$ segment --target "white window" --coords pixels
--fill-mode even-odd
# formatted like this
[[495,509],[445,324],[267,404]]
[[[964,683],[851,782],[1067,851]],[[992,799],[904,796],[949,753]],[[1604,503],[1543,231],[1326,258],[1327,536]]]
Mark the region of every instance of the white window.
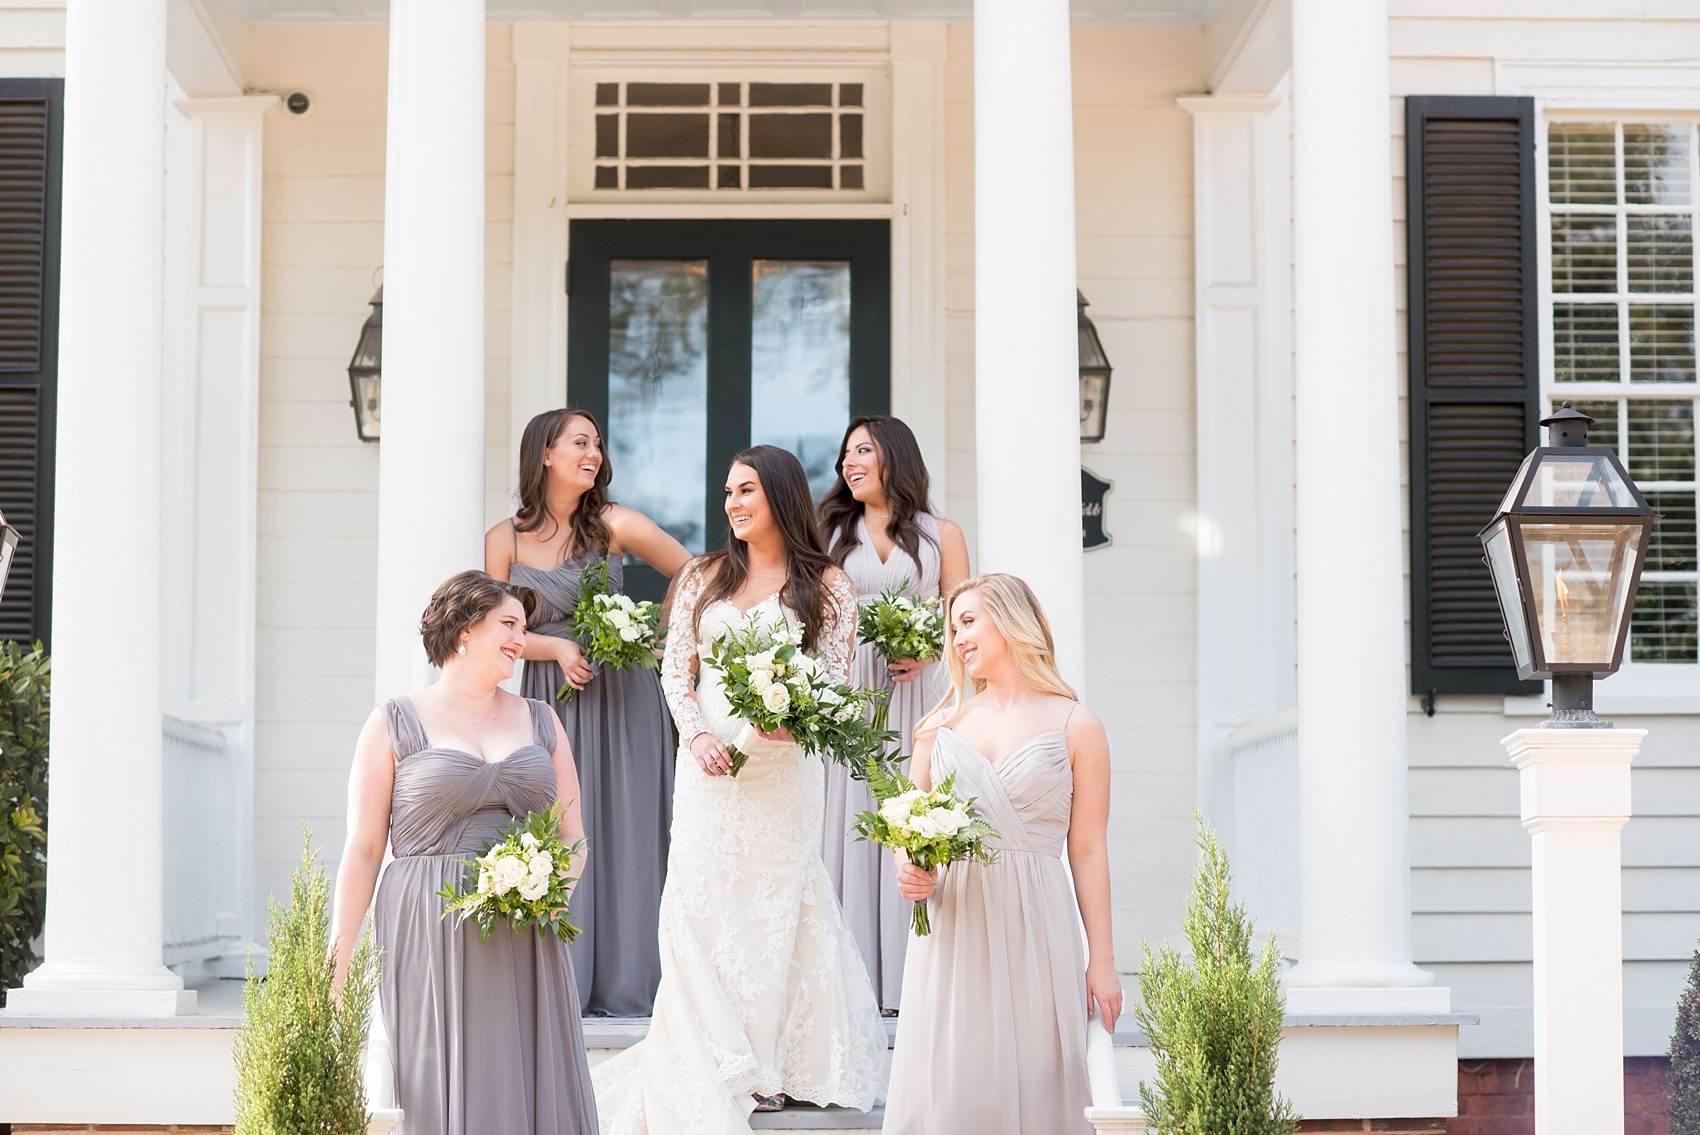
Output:
[[1694,244],[1700,151],[1694,119],[1594,116],[1547,122],[1542,215],[1545,259],[1542,316],[1550,348],[1543,361],[1546,402],[1568,400],[1596,419],[1589,440],[1615,449],[1660,516],[1633,615],[1620,692],[1659,695],[1693,694],[1700,660],[1696,618],[1696,408],[1700,393],[1696,374]]

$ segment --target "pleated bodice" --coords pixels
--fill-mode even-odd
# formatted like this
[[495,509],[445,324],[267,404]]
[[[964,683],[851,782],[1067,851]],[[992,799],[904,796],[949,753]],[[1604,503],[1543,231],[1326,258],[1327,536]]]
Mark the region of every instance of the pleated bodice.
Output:
[[995,762],[988,760],[979,750],[949,727],[940,727],[932,756],[932,773],[935,784],[955,773],[957,795],[975,797],[983,818],[1000,832],[1000,838],[987,843],[1000,852],[1027,852],[1060,860],[1066,846],[1073,792],[1072,770],[1064,730],[1046,731],[1017,744]]

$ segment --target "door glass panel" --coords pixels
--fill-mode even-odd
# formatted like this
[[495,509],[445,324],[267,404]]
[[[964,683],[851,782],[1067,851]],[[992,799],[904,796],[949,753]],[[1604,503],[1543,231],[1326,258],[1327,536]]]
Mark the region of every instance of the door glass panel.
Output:
[[838,449],[850,413],[850,264],[844,261],[789,261],[757,259],[753,266],[753,289],[750,435],[752,444],[771,444],[793,451],[802,462],[817,500],[832,486]]
[[696,555],[704,551],[703,483],[706,475],[708,262],[615,260],[611,262],[609,321],[608,451],[613,464],[612,498],[649,516]]

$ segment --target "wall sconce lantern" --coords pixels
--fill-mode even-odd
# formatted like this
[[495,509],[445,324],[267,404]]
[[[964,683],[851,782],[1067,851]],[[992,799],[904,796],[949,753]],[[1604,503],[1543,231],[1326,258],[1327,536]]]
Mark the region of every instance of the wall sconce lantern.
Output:
[[0,596],[3,596],[6,581],[20,537],[19,531],[6,523],[4,517],[0,514]]
[[1085,442],[1101,442],[1105,434],[1107,402],[1112,369],[1095,326],[1085,312],[1089,302],[1077,288],[1079,373],[1080,377],[1080,441]]
[[352,406],[356,419],[357,433],[361,441],[374,442],[380,441],[381,423],[381,367],[383,290],[380,285],[370,301],[372,311],[362,327],[357,345],[348,367]]
[[1656,516],[1614,453],[1587,443],[1587,427],[1593,420],[1566,403],[1540,424],[1548,429],[1547,443],[1527,455],[1491,522],[1478,534],[1484,548],[1520,679],[1552,679],[1553,714],[1544,727],[1603,728],[1593,712],[1593,679],[1615,673],[1621,665],[1633,604]]

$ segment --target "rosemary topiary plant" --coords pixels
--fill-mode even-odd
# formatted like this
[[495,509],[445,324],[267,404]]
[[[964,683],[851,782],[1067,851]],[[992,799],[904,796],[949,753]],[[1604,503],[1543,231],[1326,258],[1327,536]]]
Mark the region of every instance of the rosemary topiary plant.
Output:
[[268,936],[268,973],[260,977],[250,956],[244,1002],[246,1021],[234,1044],[237,1078],[235,1135],[359,1135],[368,1129],[362,1063],[379,971],[379,956],[367,926],[354,952],[341,993],[333,991],[334,966],[330,938],[330,884],[304,822],[302,861],[292,875],[290,903],[284,909],[272,898]]
[[1292,1135],[1299,1122],[1289,1103],[1276,1095],[1273,1084],[1285,1002],[1277,981],[1278,952],[1272,935],[1254,962],[1250,949],[1253,928],[1243,905],[1231,902],[1229,862],[1216,837],[1195,812],[1195,839],[1202,854],[1182,923],[1192,958],[1188,962],[1166,943],[1156,954],[1142,941],[1141,1004],[1134,1015],[1146,1033],[1157,1064],[1155,1084],[1140,1083],[1139,1095],[1152,1130],[1160,1135]]
[[42,928],[45,911],[46,827],[50,661],[39,642],[31,648],[9,641],[0,643],[0,1002],[38,962],[31,945]]
[[1693,956],[1687,985],[1679,1001],[1670,1049],[1671,1067],[1666,1081],[1669,1135],[1700,1135],[1700,949]]

